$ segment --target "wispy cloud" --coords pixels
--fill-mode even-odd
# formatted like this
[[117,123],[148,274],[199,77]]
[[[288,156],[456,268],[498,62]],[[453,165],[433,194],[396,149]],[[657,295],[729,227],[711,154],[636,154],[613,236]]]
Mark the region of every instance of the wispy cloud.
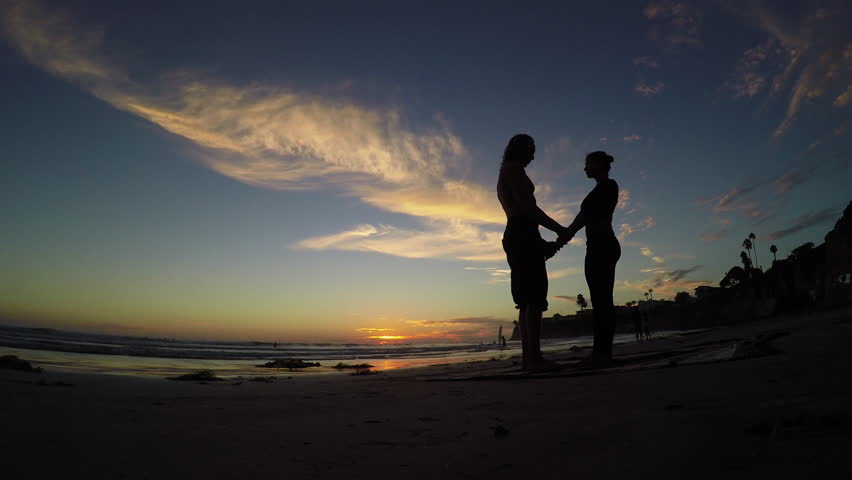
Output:
[[800,109],[824,95],[831,95],[838,106],[844,105],[852,94],[852,37],[847,24],[852,8],[847,2],[836,2],[825,8],[805,7],[811,11],[799,16],[795,23],[791,23],[780,13],[781,7],[773,3],[750,1],[726,3],[727,8],[766,33],[767,38],[758,45],[745,51],[736,68],[735,78],[728,85],[737,97],[752,97],[765,90],[777,95],[789,88],[790,95],[785,115],[773,134],[776,138],[782,135],[792,126]]
[[677,2],[670,0],[657,0],[648,4],[643,11],[644,15],[654,23],[649,33],[650,38],[658,42],[667,48],[675,50],[684,47],[701,47],[703,43],[701,37],[702,14],[698,9],[686,2]]
[[804,66],[792,90],[792,95],[785,118],[773,134],[777,137],[783,134],[792,124],[799,109],[804,102],[822,96],[835,82],[834,78],[841,74],[848,78],[848,72],[852,62],[852,43],[843,48],[829,48],[818,55],[816,59]]
[[380,253],[407,258],[431,258],[458,259],[472,261],[498,261],[506,258],[501,246],[502,232],[486,231],[470,223],[434,221],[429,223],[429,228],[421,230],[406,229],[383,225],[362,224],[338,233],[304,239],[296,244],[297,248],[316,250],[325,250],[329,249]]
[[126,77],[122,72],[105,64],[104,58],[97,53],[102,44],[104,33],[102,28],[90,28],[85,31],[79,29],[64,16],[41,8],[34,2],[17,1],[11,0],[0,6],[0,11],[3,15],[3,25],[10,38],[15,42],[21,53],[33,63],[56,75],[93,85],[97,85],[103,82],[114,83],[126,81]]
[[[623,239],[636,232],[643,232],[652,228],[656,224],[655,217],[649,216],[632,225],[625,223],[620,224],[619,229],[618,238]],[[633,213],[632,211],[627,213]]]
[[662,257],[655,255],[651,249],[647,247],[641,247],[640,250],[641,254],[649,258],[658,264],[662,264],[666,262]]
[[661,283],[668,282],[674,282],[678,281],[682,279],[687,275],[702,268],[702,265],[697,265],[692,267],[684,269],[678,269],[667,273],[664,279]]
[[841,106],[845,106],[852,101],[852,85],[849,85],[846,90],[846,91],[839,95],[834,101],[834,105],[839,107]]
[[745,186],[737,187],[723,194],[716,202],[713,208],[714,213],[744,209],[753,208],[754,203],[745,197],[757,188],[763,183],[755,183]]
[[484,337],[492,338],[496,335],[498,327],[502,325],[507,327],[511,326],[511,320],[487,316],[467,316],[450,318],[443,320],[408,320],[404,322],[413,333],[412,337],[424,341],[467,341]]
[[[830,171],[834,168],[844,168],[842,163],[829,160],[823,162],[815,163],[811,161],[805,163],[801,163],[779,175],[762,179],[736,187],[715,198],[700,203],[711,204],[714,213],[735,212],[750,220],[755,226],[763,223],[776,215],[777,207],[776,202],[757,201],[761,198],[766,198],[769,194],[764,187],[774,187],[775,194],[779,196],[788,194],[797,188],[813,179],[822,170]],[[715,232],[710,231],[700,234],[701,238],[709,243],[715,242],[727,233],[726,228]],[[731,220],[724,218],[719,220],[722,225],[728,225]]]
[[678,269],[669,271],[662,267],[658,267],[653,269],[643,269],[642,272],[651,274],[648,278],[638,281],[622,281],[617,285],[619,289],[641,293],[645,293],[649,289],[653,288],[655,298],[669,296],[673,296],[680,291],[685,291],[692,292],[696,287],[708,284],[706,281],[694,280],[690,280],[685,277],[702,268],[701,264],[684,269]]
[[463,269],[467,270],[482,271],[488,273],[489,279],[487,283],[491,284],[506,283],[510,281],[511,270],[497,267],[466,267]]
[[833,208],[826,208],[821,210],[794,218],[790,223],[788,227],[771,233],[767,237],[768,241],[776,240],[793,234],[813,226],[819,225],[833,221],[839,216],[839,212]]
[[783,174],[774,180],[773,183],[776,189],[779,194],[784,194],[788,193],[797,187],[807,182],[817,170],[817,166],[810,166],[806,167],[795,168]]
[[656,59],[652,58],[648,56],[642,56],[633,59],[633,64],[637,66],[641,66],[649,68],[657,68],[659,65]]
[[557,279],[582,273],[582,269],[577,267],[568,267],[566,268],[558,269],[548,273],[548,279]]
[[577,297],[576,296],[564,295],[556,295],[558,296],[553,296],[552,298],[565,301],[574,302],[576,303],[577,299]]
[[623,137],[623,142],[626,143],[632,143],[641,140],[642,137],[638,135],[635,134]]
[[774,56],[780,54],[780,48],[776,45],[774,40],[771,39],[765,43],[746,50],[737,65],[735,76],[732,80],[728,82],[727,87],[733,92],[735,97],[753,97],[769,85],[770,81],[766,72],[764,64],[771,55]]
[[702,232],[699,236],[700,239],[707,243],[714,243],[725,237],[728,233],[728,229],[723,228],[723,229],[716,231],[706,232]]
[[765,209],[758,206],[752,195],[754,191],[769,183],[766,179],[743,186],[737,187],[708,202],[713,204],[712,208],[715,213],[728,212],[736,212],[752,220],[753,222],[760,223],[768,218],[769,212]]
[[489,316],[467,316],[465,317],[454,317],[443,320],[408,320],[404,323],[417,326],[448,326],[481,325],[486,325],[490,327],[493,325],[497,325],[508,322],[506,319]]
[[355,329],[360,341],[390,343],[402,341],[419,343],[430,342],[462,342],[494,337],[500,325],[511,327],[511,320],[488,316],[456,317],[438,320],[396,319],[386,319],[377,323],[392,322],[401,326],[395,328],[373,327],[364,327]]
[[616,207],[620,209],[624,209],[630,206],[631,202],[631,194],[629,190],[623,189],[619,191],[618,200]]
[[333,101],[283,88],[253,85],[244,87],[226,85],[185,74],[165,75],[161,83],[152,87],[133,82],[102,53],[103,32],[94,35],[60,15],[41,9],[36,2],[14,3],[5,13],[4,23],[13,42],[30,62],[81,86],[116,107],[144,118],[172,133],[186,138],[207,149],[203,160],[214,170],[247,183],[278,189],[302,189],[316,187],[318,183],[352,182],[398,184],[421,183],[418,178],[439,182],[445,179],[450,168],[464,157],[465,151],[459,139],[444,127],[436,126],[431,131],[415,132],[403,127],[399,112],[393,109],[381,110],[368,109],[346,101]]
[[[414,216],[423,221],[421,229],[404,229],[383,225],[362,225],[324,236],[299,241],[298,248],[370,251],[412,258],[459,258],[479,261],[502,258],[499,232],[490,230],[506,220],[491,188],[461,179],[470,159],[461,140],[441,121],[419,131],[409,128],[398,108],[369,108],[344,99],[331,99],[278,86],[226,84],[186,72],[166,72],[151,84],[136,82],[108,56],[120,53],[107,50],[104,29],[79,25],[66,16],[42,7],[38,2],[10,2],[0,9],[5,33],[27,61],[75,84],[115,107],[145,119],[175,135],[186,138],[198,147],[197,158],[213,171],[251,185],[280,190],[333,189],[379,209]],[[569,210],[558,205],[548,213],[567,218]],[[544,185],[539,192],[545,195],[548,190]]]
[[[775,194],[779,196],[786,195],[811,180],[822,170],[830,171],[835,168],[843,168],[843,161],[829,160],[823,162],[815,163],[810,161],[793,167],[781,174],[773,177],[769,177],[736,187],[717,197],[701,202],[703,204],[710,204],[714,213],[735,212],[751,221],[752,225],[756,227],[777,215],[777,201],[767,203],[765,199],[769,194],[764,187],[774,187]],[[705,242],[712,243],[723,237],[727,232],[727,228],[717,231],[708,231],[699,235]],[[728,225],[731,220],[724,218],[719,220],[722,225]],[[757,202],[762,197],[763,201]]]
[[659,81],[652,85],[642,82],[638,83],[634,88],[634,91],[644,96],[653,96],[659,94],[662,90],[664,86],[663,82]]

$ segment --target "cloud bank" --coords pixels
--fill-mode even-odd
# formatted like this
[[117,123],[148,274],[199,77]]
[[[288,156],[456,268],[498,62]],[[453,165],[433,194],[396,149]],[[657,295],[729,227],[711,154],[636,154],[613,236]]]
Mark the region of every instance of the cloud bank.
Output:
[[813,226],[819,225],[833,221],[839,216],[839,212],[835,209],[831,208],[827,208],[818,211],[800,216],[795,218],[791,221],[789,226],[783,229],[770,233],[767,238],[768,242],[782,238]]
[[[152,84],[139,84],[105,53],[105,32],[102,28],[81,26],[63,13],[42,8],[37,2],[11,1],[0,8],[4,30],[11,43],[28,61],[50,73],[71,82],[114,107],[150,121],[170,133],[185,138],[198,148],[197,158],[210,169],[244,183],[270,189],[289,190],[331,189],[385,211],[414,216],[422,221],[422,229],[405,229],[384,225],[355,225],[338,232],[297,242],[296,248],[319,250],[331,249],[374,252],[411,258],[449,258],[488,262],[503,257],[496,225],[503,225],[505,217],[491,188],[463,179],[470,158],[461,140],[441,121],[417,130],[408,126],[398,108],[367,108],[346,100],[335,100],[270,85],[229,85],[185,72],[167,72]],[[568,210],[558,205],[549,212],[556,217],[566,217]],[[538,190],[546,197],[546,184]]]

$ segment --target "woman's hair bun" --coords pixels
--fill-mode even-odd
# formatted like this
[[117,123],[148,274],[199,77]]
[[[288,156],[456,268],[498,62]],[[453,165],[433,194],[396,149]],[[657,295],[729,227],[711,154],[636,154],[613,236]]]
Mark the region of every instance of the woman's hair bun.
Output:
[[605,161],[608,163],[614,162],[614,156],[610,155],[603,151],[595,151],[587,154],[587,159],[595,161]]

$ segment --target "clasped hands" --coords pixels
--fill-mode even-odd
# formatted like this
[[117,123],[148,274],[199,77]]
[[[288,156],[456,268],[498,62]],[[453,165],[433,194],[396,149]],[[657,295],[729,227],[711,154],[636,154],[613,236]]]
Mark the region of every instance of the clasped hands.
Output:
[[559,238],[555,241],[544,241],[544,251],[545,259],[548,260],[554,256],[559,250],[573,238],[574,234],[568,227],[562,227],[557,233]]

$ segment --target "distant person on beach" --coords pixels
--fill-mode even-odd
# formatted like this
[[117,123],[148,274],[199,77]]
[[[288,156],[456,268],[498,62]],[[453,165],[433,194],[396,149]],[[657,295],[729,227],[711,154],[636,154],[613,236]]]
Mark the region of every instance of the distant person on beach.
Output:
[[535,188],[524,169],[534,160],[535,146],[533,138],[525,133],[512,136],[504,151],[497,186],[497,196],[508,220],[502,242],[511,271],[511,290],[513,299],[519,312],[518,323],[522,345],[522,370],[540,370],[556,366],[541,355],[540,341],[542,313],[548,309],[547,295],[548,283],[545,261],[556,253],[557,243],[544,241],[539,232],[540,225],[562,236],[567,234],[566,228],[559,224],[538,207],[534,194]]
[[635,338],[637,342],[641,342],[643,333],[641,313],[639,311],[638,307],[633,307],[631,314],[634,328]]
[[649,319],[648,313],[646,312],[643,316],[643,323],[642,321],[644,332],[645,340],[649,340],[651,336],[650,330]]
[[561,234],[556,246],[560,247],[569,241],[581,228],[585,227],[587,251],[585,259],[585,276],[590,292],[594,321],[594,342],[592,355],[584,361],[585,366],[606,366],[612,361],[612,349],[616,318],[613,300],[613,291],[616,265],[621,253],[620,245],[611,225],[613,212],[618,202],[619,187],[615,181],[609,178],[609,172],[614,158],[603,151],[595,151],[586,156],[584,169],[588,178],[596,180],[596,186],[584,199],[579,213],[564,235]]

